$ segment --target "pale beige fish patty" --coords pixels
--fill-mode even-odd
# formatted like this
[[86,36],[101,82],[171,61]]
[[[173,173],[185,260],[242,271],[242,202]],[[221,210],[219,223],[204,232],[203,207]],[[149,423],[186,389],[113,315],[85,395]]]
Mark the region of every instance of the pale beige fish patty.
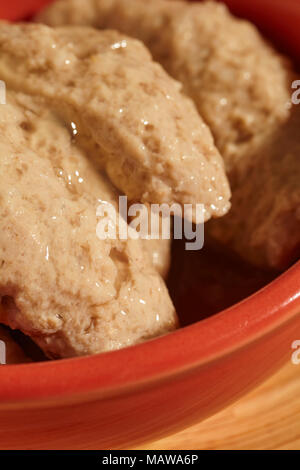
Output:
[[95,231],[100,220],[97,216],[98,204],[110,203],[117,209],[117,192],[106,178],[95,169],[84,152],[73,138],[71,131],[56,113],[48,109],[43,100],[19,93],[8,91],[6,105],[1,107],[0,132],[0,296],[5,298],[0,317],[1,322],[30,336],[49,357],[56,358],[93,354],[128,346],[174,330],[178,324],[177,317],[164,282],[154,268],[141,240],[99,239]]
[[116,187],[134,201],[153,203],[203,204],[205,211],[205,219],[224,215],[229,209],[230,190],[221,156],[215,146],[210,131],[198,114],[193,102],[181,93],[181,85],[167,75],[161,66],[154,62],[143,44],[120,33],[112,31],[100,31],[90,28],[69,26],[55,29],[35,24],[10,24],[2,22],[0,26],[0,76],[11,88],[45,98],[48,106],[60,113],[64,121],[75,122],[78,132],[78,138],[86,142],[93,142],[93,153]]
[[[229,214],[225,216],[221,225],[215,221],[209,222],[211,234],[223,243],[234,248],[240,255],[258,266],[279,269],[284,269],[294,261],[300,258],[300,118],[300,109],[298,105],[291,109],[290,119],[274,132],[257,143],[249,157],[240,161],[236,167],[236,171],[232,178],[233,198],[232,208]],[[240,213],[244,214],[242,219]]]

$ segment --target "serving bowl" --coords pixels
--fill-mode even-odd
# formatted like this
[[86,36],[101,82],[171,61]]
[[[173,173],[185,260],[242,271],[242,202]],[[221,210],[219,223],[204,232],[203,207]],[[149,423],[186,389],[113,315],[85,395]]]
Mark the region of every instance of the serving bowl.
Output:
[[[235,305],[217,314],[165,336],[122,350],[84,358],[19,365],[0,366],[0,449],[101,449],[128,448],[174,432],[205,418],[231,403],[270,375],[293,355],[292,343],[300,338],[300,264],[299,262],[256,293]],[[235,0],[225,1],[234,12],[255,22],[298,61],[300,55],[300,3],[296,0]],[[28,17],[41,6],[50,2],[46,0],[12,0],[0,6],[0,16],[15,20]]]

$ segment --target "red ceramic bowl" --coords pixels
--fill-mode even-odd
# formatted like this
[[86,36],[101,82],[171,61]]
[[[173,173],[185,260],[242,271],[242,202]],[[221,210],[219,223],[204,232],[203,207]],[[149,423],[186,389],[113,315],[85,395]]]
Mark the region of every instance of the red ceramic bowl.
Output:
[[[240,303],[214,316],[161,338],[123,350],[91,357],[25,365],[7,366],[0,367],[0,449],[97,449],[126,448],[179,430],[212,414],[236,399],[276,370],[292,353],[292,341],[300,339],[300,264],[298,263],[262,290]],[[298,59],[300,55],[300,2],[296,0],[227,0],[233,11],[254,21],[266,30]],[[15,20],[29,15],[48,0],[11,0],[0,5],[0,15]]]

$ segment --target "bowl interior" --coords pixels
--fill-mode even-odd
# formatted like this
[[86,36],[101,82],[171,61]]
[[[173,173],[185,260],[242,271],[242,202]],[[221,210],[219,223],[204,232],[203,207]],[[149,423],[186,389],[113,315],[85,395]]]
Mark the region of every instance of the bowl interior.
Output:
[[[106,389],[110,389],[171,374],[203,362],[207,362],[262,335],[286,321],[300,311],[300,262],[278,277],[276,273],[265,273],[245,265],[237,260],[220,254],[215,248],[208,247],[202,252],[192,255],[183,250],[178,242],[174,247],[172,273],[168,283],[176,305],[186,327],[171,334],[125,350],[108,353],[91,357],[25,365],[8,366],[0,369],[1,385],[0,398],[21,399],[71,393],[90,390],[100,386]],[[300,57],[300,3],[296,0],[243,0],[226,0],[233,12],[254,22],[283,49],[298,61]],[[0,17],[15,20],[24,19],[52,0],[11,0],[0,5]],[[219,277],[211,273],[209,283],[205,275],[212,261],[220,263]],[[203,273],[199,268],[199,256],[203,262]],[[229,277],[224,275],[230,265]],[[220,283],[221,278],[225,279],[225,284]],[[199,318],[204,321],[195,323]]]

